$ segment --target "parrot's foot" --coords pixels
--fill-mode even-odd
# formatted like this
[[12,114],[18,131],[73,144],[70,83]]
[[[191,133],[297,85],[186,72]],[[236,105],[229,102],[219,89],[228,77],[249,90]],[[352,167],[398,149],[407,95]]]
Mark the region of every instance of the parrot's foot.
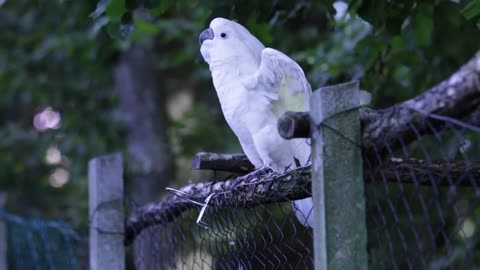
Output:
[[266,166],[263,166],[259,168],[258,169],[243,176],[246,179],[254,178],[258,178],[272,171],[271,169]]

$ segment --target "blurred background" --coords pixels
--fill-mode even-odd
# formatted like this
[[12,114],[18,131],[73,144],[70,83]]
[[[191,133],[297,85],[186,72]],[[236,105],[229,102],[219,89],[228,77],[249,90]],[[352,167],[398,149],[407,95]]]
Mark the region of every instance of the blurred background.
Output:
[[161,199],[167,186],[177,188],[191,181],[207,180],[210,174],[194,172],[190,168],[191,157],[199,151],[222,152],[241,152],[239,145],[223,118],[207,65],[199,53],[198,35],[215,16],[234,19],[245,26],[267,46],[279,49],[293,58],[302,66],[313,88],[358,79],[362,89],[372,92],[374,108],[382,108],[415,96],[444,79],[468,60],[480,47],[480,7],[472,1],[349,1],[271,1],[115,0],[83,1],[61,0],[0,0],[0,188],[6,211],[22,217],[64,220],[81,236],[88,232],[87,162],[93,157],[117,151],[123,152],[125,157],[127,192],[130,208]]

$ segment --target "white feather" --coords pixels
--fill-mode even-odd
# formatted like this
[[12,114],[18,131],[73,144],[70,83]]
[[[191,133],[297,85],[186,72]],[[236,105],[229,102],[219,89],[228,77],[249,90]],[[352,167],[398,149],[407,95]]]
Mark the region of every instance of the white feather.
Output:
[[[226,120],[236,135],[246,155],[257,168],[266,166],[276,171],[283,171],[296,167],[296,159],[303,165],[307,165],[311,149],[306,139],[285,140],[279,134],[277,128],[278,119],[287,111],[308,111],[311,88],[301,67],[293,60],[278,50],[267,48],[246,29],[238,23],[221,18],[216,18],[211,22],[210,27],[215,35],[213,39],[204,41],[201,47],[201,53],[210,68],[214,85]],[[295,213],[301,224],[312,225],[312,202],[310,198],[294,202]]]

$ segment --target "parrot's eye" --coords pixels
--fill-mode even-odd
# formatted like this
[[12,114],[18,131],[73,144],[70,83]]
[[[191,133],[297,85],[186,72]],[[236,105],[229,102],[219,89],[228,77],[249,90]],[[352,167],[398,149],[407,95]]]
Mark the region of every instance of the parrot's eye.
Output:
[[226,33],[222,33],[219,35],[223,38],[226,38],[227,34],[226,36]]

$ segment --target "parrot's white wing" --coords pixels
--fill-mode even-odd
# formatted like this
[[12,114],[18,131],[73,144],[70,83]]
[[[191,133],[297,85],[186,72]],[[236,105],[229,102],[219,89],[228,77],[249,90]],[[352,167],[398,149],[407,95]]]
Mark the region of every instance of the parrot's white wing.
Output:
[[[254,84],[252,90],[271,98],[272,109],[276,117],[279,118],[287,111],[309,111],[310,96],[312,91],[310,86],[302,69],[295,61],[280,51],[270,48],[266,48],[262,51],[261,58],[261,62],[259,68],[251,82]],[[294,145],[292,154],[300,161],[301,165],[305,166],[310,156],[310,145],[303,139],[289,140]]]
[[[246,88],[257,92],[271,99],[274,113],[278,119],[287,111],[309,111],[310,96],[312,91],[303,71],[297,63],[286,55],[279,51],[271,48],[266,48],[262,51],[260,67],[254,76],[245,82]],[[302,224],[313,227],[312,201],[311,197],[293,202],[294,213]],[[310,157],[311,148],[306,139],[295,139],[288,142],[292,145],[292,155],[300,161],[301,165],[306,165]],[[286,156],[285,159],[292,159]]]
[[255,91],[263,90],[262,94],[272,99],[275,113],[278,117],[282,116],[285,111],[309,111],[309,100],[311,92],[311,88],[301,67],[293,60],[286,55],[279,51],[271,48],[266,48],[262,51],[260,67],[254,76],[244,83],[246,87]]

